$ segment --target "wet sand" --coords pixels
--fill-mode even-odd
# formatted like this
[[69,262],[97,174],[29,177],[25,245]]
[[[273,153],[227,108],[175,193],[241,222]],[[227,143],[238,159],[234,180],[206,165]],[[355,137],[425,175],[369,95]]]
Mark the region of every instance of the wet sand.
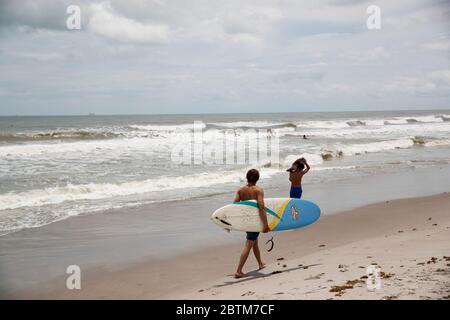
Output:
[[[69,265],[78,265],[82,269],[83,295],[97,297],[96,293],[90,290],[92,284],[98,286],[99,280],[121,271],[138,270],[143,265],[142,273],[136,273],[133,282],[136,286],[136,294],[122,294],[120,286],[117,293],[104,293],[101,297],[162,297],[173,289],[179,290],[184,288],[185,275],[191,278],[193,283],[201,283],[234,271],[235,265],[244,236],[238,232],[228,234],[211,223],[210,216],[215,209],[230,202],[235,194],[231,192],[201,198],[150,204],[132,208],[125,208],[77,216],[37,228],[27,229],[0,237],[0,298],[17,298],[31,296],[41,298],[57,296],[65,290],[66,270]],[[325,183],[305,185],[304,197],[318,203],[322,210],[321,224],[336,214],[369,204],[389,200],[438,194],[450,190],[450,180],[444,178],[450,175],[450,165],[443,165],[426,168],[417,168],[396,173],[380,174]],[[270,257],[292,251],[301,256],[314,252],[317,248],[313,245],[293,245],[285,239],[290,232],[274,233],[276,246]],[[267,197],[284,197],[288,192],[288,186],[283,178],[279,181],[261,182]],[[301,238],[302,242],[318,240],[328,235],[316,234],[314,225],[292,232],[300,235],[312,233],[310,237]],[[186,267],[173,274],[167,270],[175,257]],[[197,274],[195,270],[202,270],[205,261],[212,260],[217,262],[213,267],[210,278],[208,269]],[[358,240],[359,235],[339,234],[338,244],[351,239]],[[214,255],[230,245],[235,245],[231,251],[224,251],[224,256]],[[156,289],[140,288],[141,279]],[[265,242],[269,236],[263,234],[260,241]],[[61,296],[82,295],[70,292]],[[192,267],[193,273],[186,272]]]
[[[261,236],[261,248],[269,236],[274,236],[275,248],[271,253],[263,252],[263,258],[267,263],[267,267],[258,273],[255,259],[251,255],[245,269],[249,276],[243,279],[234,279],[231,275],[235,269],[241,248],[241,243],[221,246],[214,246],[192,253],[160,261],[146,261],[118,271],[99,269],[93,270],[83,277],[81,290],[66,290],[63,284],[31,289],[22,292],[16,298],[99,299],[162,299],[166,298],[183,299],[334,299],[434,299],[449,298],[450,291],[450,193],[431,196],[382,202],[324,217],[308,228]],[[368,290],[365,282],[366,268],[371,264],[379,266],[381,273],[381,289]]]

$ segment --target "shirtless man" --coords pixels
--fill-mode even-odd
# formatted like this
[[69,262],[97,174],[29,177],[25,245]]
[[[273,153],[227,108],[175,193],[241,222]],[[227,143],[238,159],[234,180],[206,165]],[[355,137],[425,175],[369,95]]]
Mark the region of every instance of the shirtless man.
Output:
[[[264,192],[262,188],[255,185],[259,179],[259,173],[255,168],[248,171],[246,176],[247,180],[247,185],[242,187],[237,191],[234,202],[249,200],[256,200],[259,208],[259,212],[263,225],[263,233],[266,233],[270,231],[267,220],[264,203]],[[242,269],[252,249],[259,265],[260,270],[266,265],[262,262],[257,238],[258,238],[259,232],[247,232],[246,241],[242,252],[240,258],[235,277],[240,278],[245,276]]]
[[290,198],[301,198],[302,194],[302,179],[305,174],[310,170],[310,167],[307,162],[305,158],[301,158],[297,160],[291,165],[293,166],[287,170],[289,173],[289,179],[291,183],[290,196]]

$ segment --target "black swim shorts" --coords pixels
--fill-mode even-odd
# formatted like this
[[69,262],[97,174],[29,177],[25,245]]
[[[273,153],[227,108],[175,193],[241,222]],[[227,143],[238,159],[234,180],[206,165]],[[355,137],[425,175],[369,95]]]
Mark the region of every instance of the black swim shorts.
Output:
[[256,241],[259,235],[259,232],[247,232],[246,239],[252,241]]

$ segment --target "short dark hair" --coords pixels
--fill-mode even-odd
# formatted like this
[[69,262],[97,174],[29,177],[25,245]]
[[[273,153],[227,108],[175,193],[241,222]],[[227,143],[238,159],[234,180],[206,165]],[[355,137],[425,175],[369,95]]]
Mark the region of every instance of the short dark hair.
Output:
[[251,183],[256,184],[256,183],[259,179],[260,175],[258,170],[254,169],[250,169],[247,173],[246,176],[248,183]]
[[297,168],[303,171],[303,170],[305,167],[304,163],[302,162],[298,162],[297,164]]
[[[292,163],[291,167],[287,170],[285,171],[291,172],[295,172],[297,170],[303,171],[305,167],[304,163],[301,157],[300,159],[298,159]],[[294,171],[294,166],[297,166],[297,169],[295,170]]]

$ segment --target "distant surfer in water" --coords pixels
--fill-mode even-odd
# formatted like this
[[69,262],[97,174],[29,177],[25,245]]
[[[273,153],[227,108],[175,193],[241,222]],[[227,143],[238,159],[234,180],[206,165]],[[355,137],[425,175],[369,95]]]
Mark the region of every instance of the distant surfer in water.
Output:
[[[246,176],[247,180],[247,185],[242,187],[238,190],[234,199],[234,202],[249,200],[256,200],[258,205],[260,215],[263,225],[263,233],[266,233],[270,231],[267,220],[264,203],[264,192],[262,188],[255,185],[259,179],[259,172],[255,168],[248,171]],[[242,270],[252,248],[260,269],[263,269],[265,265],[262,261],[260,251],[258,245],[258,240],[259,232],[247,232],[245,245],[241,254],[235,277],[240,278],[245,276]]]
[[305,158],[300,158],[295,161],[287,171],[289,172],[289,179],[291,183],[290,194],[290,198],[301,198],[302,194],[302,179],[305,174],[311,169],[307,162]]

